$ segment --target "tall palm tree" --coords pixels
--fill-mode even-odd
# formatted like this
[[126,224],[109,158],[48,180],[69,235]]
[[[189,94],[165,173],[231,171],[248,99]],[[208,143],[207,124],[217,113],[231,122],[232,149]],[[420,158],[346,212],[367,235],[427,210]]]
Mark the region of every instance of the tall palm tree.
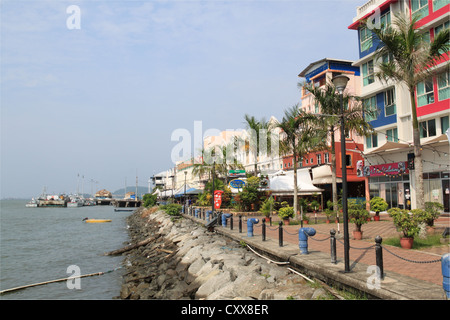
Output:
[[313,125],[312,118],[300,110],[298,105],[294,105],[294,106],[285,110],[284,115],[281,122],[277,123],[276,126],[282,130],[280,137],[280,152],[284,154],[293,154],[294,180],[294,213],[297,214],[298,204],[297,166],[297,160],[315,148],[320,147],[324,140],[326,134],[319,128]]
[[[249,146],[250,150],[254,155],[254,175],[257,176],[257,172],[258,170],[257,166],[258,162],[258,157],[266,152],[270,149],[271,145],[271,140],[270,127],[269,122],[264,119],[258,120],[253,116],[245,114],[244,119],[245,119],[245,123],[250,132],[250,141]],[[260,150],[260,144],[263,143],[268,148],[265,150]],[[263,132],[264,132],[268,133],[264,137]]]
[[393,58],[389,61],[378,64],[379,71],[375,72],[375,76],[383,82],[390,80],[405,84],[410,94],[413,134],[413,138],[415,162],[416,208],[424,209],[423,168],[419,126],[415,98],[415,89],[418,84],[428,78],[433,74],[433,67],[437,65],[444,51],[448,56],[449,46],[449,30],[445,29],[435,36],[434,41],[430,43],[427,42],[416,26],[419,17],[415,16],[411,19],[403,14],[397,14],[394,19],[391,26],[376,28],[371,29],[381,42],[375,57],[379,59],[387,55]]
[[[298,83],[298,86],[304,88],[313,95],[314,101],[320,105],[320,114],[314,114],[314,116],[327,132],[330,139],[330,146],[332,174],[332,192],[333,210],[337,211],[338,194],[337,190],[336,169],[335,131],[340,130],[341,109],[340,104],[340,97],[335,87],[330,80],[324,87],[316,87],[311,84]],[[357,97],[349,95],[344,92],[343,101],[344,105],[348,106],[344,111],[346,131],[356,131],[357,134],[364,136],[370,133],[372,129],[371,125],[364,120],[362,105]],[[367,113],[372,111],[368,110]]]

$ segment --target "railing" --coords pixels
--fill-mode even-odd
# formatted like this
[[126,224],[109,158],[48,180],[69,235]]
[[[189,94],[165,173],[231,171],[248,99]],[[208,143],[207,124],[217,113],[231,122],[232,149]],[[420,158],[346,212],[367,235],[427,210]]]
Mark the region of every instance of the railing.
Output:
[[[315,232],[314,228],[301,228],[295,232],[290,232],[283,227],[283,222],[280,221],[277,227],[272,227],[272,222],[270,219],[270,226],[268,226],[263,218],[261,224],[255,223],[247,224],[247,235],[253,238],[253,227],[261,228],[262,241],[266,241],[266,233],[267,229],[274,231],[278,230],[278,242],[280,247],[283,247],[283,234],[295,235],[299,235],[299,246],[302,254],[308,254],[307,247],[307,239],[321,242],[330,239],[330,258],[332,264],[337,264],[337,252],[336,247],[337,243],[344,245],[342,241],[336,238],[336,231],[333,229],[330,230],[330,236],[322,239],[314,238]],[[442,262],[443,283],[444,289],[448,298],[450,294],[450,254],[444,255],[438,259],[423,261],[414,260],[403,257],[382,246],[382,239],[380,235],[374,238],[375,244],[363,248],[350,246],[350,249],[357,250],[369,250],[374,248],[377,270],[377,275],[380,280],[384,280],[383,251],[385,251],[393,256],[409,263],[428,264]],[[183,208],[183,212],[187,212],[188,215],[194,216],[199,219],[206,220],[207,223],[217,218],[216,222],[214,226],[218,226],[222,225],[223,228],[229,228],[233,231],[234,225],[233,214],[226,214],[226,219],[222,220],[222,212],[209,210],[202,208],[196,208],[192,207]],[[239,213],[238,218],[238,232],[242,233],[243,216]],[[313,233],[308,233],[308,229],[314,229]],[[245,221],[252,220],[259,220],[254,218],[250,218]]]

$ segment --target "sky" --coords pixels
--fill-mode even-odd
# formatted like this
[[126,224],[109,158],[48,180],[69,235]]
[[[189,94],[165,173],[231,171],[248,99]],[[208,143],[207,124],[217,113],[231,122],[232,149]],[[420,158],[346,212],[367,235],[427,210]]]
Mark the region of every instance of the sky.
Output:
[[[286,1],[250,0],[208,1],[142,0],[79,1],[1,0],[0,5],[0,103],[1,179],[0,198],[18,197],[27,198],[38,196],[45,186],[48,193],[72,193],[83,189],[85,193],[105,188],[111,191],[136,184],[136,175],[141,186],[147,186],[152,175],[174,167],[170,152],[180,141],[172,141],[172,132],[183,128],[194,135],[194,121],[201,121],[202,129],[234,130],[245,129],[244,114],[254,115],[257,119],[275,117],[281,120],[284,110],[300,102],[300,92],[297,87],[299,73],[311,63],[326,57],[351,60],[358,60],[357,33],[347,28],[356,14],[356,7],[365,4],[365,0],[294,0]],[[80,11],[72,10],[74,4]]]

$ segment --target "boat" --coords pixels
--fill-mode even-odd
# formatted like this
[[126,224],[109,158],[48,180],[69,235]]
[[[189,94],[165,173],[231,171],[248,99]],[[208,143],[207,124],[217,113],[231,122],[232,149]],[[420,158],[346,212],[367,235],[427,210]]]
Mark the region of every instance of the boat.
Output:
[[101,223],[110,222],[113,220],[107,219],[93,219],[85,218],[81,221],[83,221],[87,223]]
[[84,199],[82,198],[77,195],[73,196],[70,196],[70,200],[67,204],[67,207],[80,207],[84,206]]
[[131,212],[135,210],[136,209],[114,209],[115,212]]
[[26,207],[38,207],[39,205],[38,201],[36,199],[32,198],[31,201],[29,201],[26,205]]

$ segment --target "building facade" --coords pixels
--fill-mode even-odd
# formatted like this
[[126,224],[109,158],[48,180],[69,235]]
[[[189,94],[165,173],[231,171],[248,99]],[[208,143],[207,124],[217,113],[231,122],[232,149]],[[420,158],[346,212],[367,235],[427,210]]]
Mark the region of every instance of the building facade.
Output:
[[[352,65],[361,69],[361,95],[365,108],[377,111],[377,115],[366,118],[374,128],[373,134],[365,139],[364,144],[365,161],[364,165],[366,181],[366,199],[379,195],[387,201],[390,207],[398,207],[415,208],[415,184],[413,162],[413,139],[411,109],[411,100],[408,89],[403,85],[395,82],[381,82],[374,75],[380,62],[374,55],[380,44],[369,28],[361,23],[363,20],[374,17],[384,26],[388,26],[399,12],[408,16],[418,15],[419,19],[416,27],[426,41],[432,41],[437,33],[444,28],[449,28],[449,0],[372,0],[357,9],[357,14],[349,28],[358,32],[358,41],[359,59]],[[415,95],[421,138],[424,178],[425,201],[439,202],[443,204],[447,213],[449,209],[449,141],[446,134],[449,127],[450,104],[449,69],[449,52],[442,54],[433,76],[417,85]],[[390,59],[382,56],[381,60]]]

